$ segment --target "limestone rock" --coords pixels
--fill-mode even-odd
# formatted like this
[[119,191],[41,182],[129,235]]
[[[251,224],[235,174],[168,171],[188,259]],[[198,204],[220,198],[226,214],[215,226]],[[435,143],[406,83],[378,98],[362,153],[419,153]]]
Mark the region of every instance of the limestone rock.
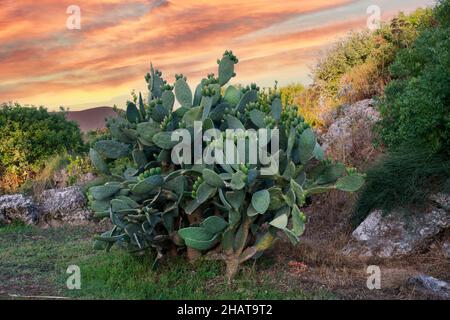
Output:
[[370,257],[375,256],[385,258],[397,257],[407,255],[424,248],[432,239],[436,235],[450,226],[450,212],[443,209],[435,207],[428,212],[413,213],[396,210],[384,215],[381,210],[375,210],[364,220],[352,234],[352,239],[349,243],[343,250],[344,254],[365,257]]
[[41,212],[42,220],[41,222],[53,225],[56,223],[82,224],[88,221],[92,216],[92,212],[87,207],[87,200],[80,187],[66,187],[68,188],[46,190],[39,196],[39,208]]
[[27,224],[36,224],[39,220],[40,214],[31,197],[26,196],[22,194],[13,194],[11,195],[6,195],[0,196],[0,223],[7,224],[15,221],[19,221],[23,222]]

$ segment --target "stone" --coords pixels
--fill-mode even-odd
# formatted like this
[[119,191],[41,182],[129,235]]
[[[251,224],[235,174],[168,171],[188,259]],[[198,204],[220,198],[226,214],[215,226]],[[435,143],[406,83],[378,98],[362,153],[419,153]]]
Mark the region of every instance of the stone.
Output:
[[424,275],[420,275],[409,278],[406,285],[412,286],[419,292],[426,295],[431,296],[442,299],[450,299],[450,283],[435,278],[430,276]]
[[37,224],[40,218],[40,214],[31,197],[26,196],[22,194],[14,194],[10,195],[6,195],[0,196],[0,223],[5,224],[9,224],[15,221],[19,221],[23,222],[27,224]]
[[347,255],[355,255],[361,257],[374,257],[389,258],[402,256],[411,254],[417,251],[424,249],[435,236],[450,226],[450,212],[440,208],[434,207],[428,212],[413,213],[395,210],[384,215],[381,210],[375,210],[359,225],[352,234],[352,238],[342,252]]
[[75,225],[80,224],[84,224],[92,218],[92,212],[87,207],[87,200],[80,187],[75,186],[66,188],[45,190],[39,197],[39,208],[41,212],[41,223],[46,223],[52,225],[59,223],[70,224]]
[[372,129],[375,123],[380,120],[380,115],[374,104],[374,100],[368,99],[357,102],[354,104],[342,106],[337,112],[330,114],[331,119],[327,120],[331,123],[328,128],[327,132],[320,136],[323,148],[329,154],[341,159],[356,151],[362,154],[369,154],[373,152],[372,138]]

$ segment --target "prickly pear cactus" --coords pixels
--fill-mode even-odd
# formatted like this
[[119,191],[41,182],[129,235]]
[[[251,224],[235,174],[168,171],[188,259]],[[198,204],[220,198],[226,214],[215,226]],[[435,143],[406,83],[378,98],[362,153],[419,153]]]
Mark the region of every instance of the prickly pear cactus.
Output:
[[[148,249],[156,251],[158,259],[169,251],[186,247],[197,250],[211,259],[222,259],[227,265],[226,277],[230,283],[239,269],[239,265],[249,259],[258,257],[274,243],[280,233],[284,233],[295,246],[305,230],[307,219],[301,209],[310,195],[337,189],[349,192],[356,192],[364,182],[363,176],[341,164],[326,159],[313,131],[300,115],[297,106],[283,106],[277,89],[264,93],[255,83],[241,89],[227,84],[235,75],[235,66],[239,60],[228,50],[218,62],[218,76],[211,74],[202,80],[193,93],[184,75],[176,75],[174,85],[169,85],[162,77],[162,73],[152,67],[145,78],[149,89],[147,104],[140,94],[138,105],[128,102],[125,117],[107,121],[112,140],[97,142],[90,154],[95,167],[110,180],[107,184],[89,189],[89,202],[97,217],[108,217],[114,225],[114,229],[96,238],[96,248],[108,250],[115,244],[132,252],[144,252]],[[176,164],[170,156],[177,142],[172,141],[172,133],[181,127],[193,132],[196,120],[203,124],[203,132],[209,129],[219,129],[223,134],[211,142],[201,142],[204,149],[220,150],[228,139],[237,145],[237,138],[250,139],[246,129],[279,129],[278,171],[269,174],[265,173],[263,166],[246,161],[234,164]],[[127,158],[129,165],[118,172],[110,167],[121,158]],[[226,129],[243,129],[240,134],[230,137]]]

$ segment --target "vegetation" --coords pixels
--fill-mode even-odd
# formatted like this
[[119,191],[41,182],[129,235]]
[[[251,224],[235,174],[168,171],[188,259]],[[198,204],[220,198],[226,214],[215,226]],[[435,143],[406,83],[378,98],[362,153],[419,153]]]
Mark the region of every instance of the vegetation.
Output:
[[429,149],[433,152],[447,152],[450,156],[450,40],[449,36],[450,30],[450,5],[446,2],[436,9],[436,25],[421,32],[417,39],[410,47],[400,50],[394,62],[390,68],[392,80],[386,88],[385,95],[381,105],[382,120],[379,127],[381,139],[389,148],[394,149],[398,146],[407,144]]
[[411,206],[424,207],[429,195],[435,192],[445,191],[450,192],[450,159],[444,154],[433,154],[428,150],[408,147],[405,147],[391,152],[383,157],[371,168],[367,172],[367,181],[359,197],[353,218],[353,224],[356,226],[364,220],[373,209],[380,209],[386,212],[400,207],[407,208]]
[[433,11],[431,27],[423,29],[411,44],[400,49],[390,68],[390,76],[392,80],[387,86],[380,107],[382,119],[376,128],[380,135],[380,139],[388,148],[388,155],[369,171],[367,177],[367,184],[359,199],[354,216],[354,222],[360,222],[372,209],[382,209],[386,211],[399,207],[407,207],[413,205],[423,205],[431,192],[449,191],[450,177],[450,58],[449,50],[450,44],[449,34],[450,30],[450,1],[442,1]]
[[[9,294],[17,294],[21,298],[32,296],[54,296],[87,299],[205,299],[336,299],[335,295],[326,290],[304,291],[298,288],[287,288],[279,283],[287,271],[274,274],[267,270],[271,262],[267,257],[257,268],[251,264],[246,265],[243,271],[236,280],[233,287],[228,287],[222,280],[223,268],[220,264],[209,261],[198,261],[194,266],[179,258],[169,258],[157,271],[151,270],[151,256],[138,257],[132,256],[122,250],[114,249],[109,253],[99,253],[92,248],[92,237],[96,231],[91,227],[66,227],[43,229],[29,226],[11,225],[0,228],[0,299],[10,299]],[[66,286],[68,265],[79,265],[81,272],[81,290],[68,290]]]
[[326,125],[325,115],[341,104],[351,103],[376,96],[383,96],[384,87],[391,79],[389,68],[393,62],[398,51],[411,46],[421,31],[432,26],[433,22],[431,9],[419,9],[409,15],[400,14],[389,23],[374,31],[365,31],[352,33],[348,38],[336,44],[316,66],[313,71],[313,84],[294,98],[294,102],[301,106],[300,113],[312,126],[322,126]]
[[66,151],[77,152],[81,150],[83,146],[82,137],[81,133],[76,123],[67,121],[63,112],[49,113],[45,108],[25,107],[18,104],[13,104],[9,103],[0,105],[0,138],[2,142],[0,145],[0,175],[2,183],[1,188],[5,191],[14,190],[22,184],[27,178],[35,176],[45,162],[49,157]]
[[[183,75],[177,75],[174,86],[168,85],[160,72],[152,68],[146,79],[149,86],[149,100],[147,105],[139,95],[138,107],[134,102],[128,102],[126,118],[111,119],[108,123],[113,140],[98,141],[90,152],[92,162],[100,172],[110,177],[110,182],[89,189],[90,205],[99,217],[109,217],[115,228],[97,237],[96,248],[108,250],[115,244],[135,253],[153,249],[157,252],[157,261],[166,253],[175,253],[187,246],[189,256],[207,253],[207,258],[223,260],[227,266],[226,278],[230,283],[243,262],[259,256],[274,243],[280,230],[296,245],[305,229],[306,218],[300,209],[309,195],[336,189],[353,192],[359,189],[363,182],[362,176],[338,163],[326,160],[313,132],[294,106],[287,106],[283,109],[279,93],[274,91],[269,95],[261,95],[255,83],[241,90],[229,85],[222,96],[221,88],[235,75],[234,66],[239,60],[228,50],[219,61],[218,78],[211,74],[200,83],[193,95]],[[187,157],[174,147],[179,143],[171,140],[172,134],[181,128],[194,132],[194,120],[203,123],[203,130],[218,128],[213,140],[202,144],[206,154],[221,154],[228,143],[232,143],[238,154],[233,164],[192,164],[192,155],[187,155],[188,162],[175,161],[171,156]],[[280,152],[271,155],[271,163],[275,163],[275,156],[279,159],[280,167],[266,173],[260,160],[252,165],[248,147],[252,137],[244,130],[261,128],[280,131]],[[128,165],[113,173],[107,162],[116,162],[123,158]],[[236,148],[240,139],[248,146],[243,151]],[[173,110],[175,99],[180,103],[181,108]],[[227,129],[242,130],[236,133]]]

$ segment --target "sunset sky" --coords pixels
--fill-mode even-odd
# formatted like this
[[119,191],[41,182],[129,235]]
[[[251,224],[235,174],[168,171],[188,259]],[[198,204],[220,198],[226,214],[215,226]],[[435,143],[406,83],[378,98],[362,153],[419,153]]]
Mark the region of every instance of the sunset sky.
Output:
[[[0,102],[15,101],[25,104],[45,105],[52,110],[62,105],[76,111],[90,107],[116,104],[122,107],[132,89],[146,91],[144,76],[149,68],[150,60],[161,71],[169,82],[174,82],[174,73],[184,73],[192,87],[207,73],[216,72],[217,66],[216,61],[226,49],[232,49],[239,59],[236,81],[243,84],[253,81],[262,86],[270,86],[277,80],[283,85],[293,82],[309,83],[309,70],[328,47],[351,31],[365,28],[368,15],[365,10],[371,5],[379,5],[384,20],[400,11],[409,12],[416,8],[434,4],[433,0],[285,0],[281,1],[267,0],[102,0],[0,0]],[[81,10],[81,30],[67,30],[66,21],[69,16],[66,12],[69,5],[78,5]]]

